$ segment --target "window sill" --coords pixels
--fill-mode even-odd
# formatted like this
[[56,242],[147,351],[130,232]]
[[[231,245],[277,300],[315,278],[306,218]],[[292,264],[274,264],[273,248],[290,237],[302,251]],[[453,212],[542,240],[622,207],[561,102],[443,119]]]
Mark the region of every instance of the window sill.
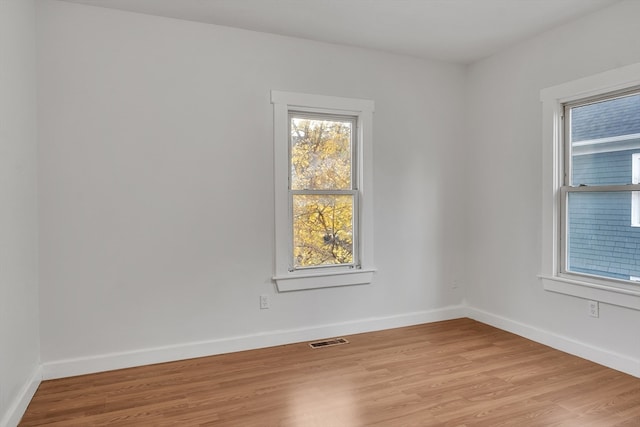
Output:
[[586,299],[598,301],[623,307],[640,310],[640,290],[632,290],[624,289],[609,285],[599,284],[557,276],[546,276],[540,275],[539,277],[542,281],[545,290]]
[[322,273],[294,273],[284,276],[279,276],[273,277],[279,292],[284,292],[304,290],[333,287],[371,284],[373,277],[374,269],[368,269],[364,270],[359,270]]

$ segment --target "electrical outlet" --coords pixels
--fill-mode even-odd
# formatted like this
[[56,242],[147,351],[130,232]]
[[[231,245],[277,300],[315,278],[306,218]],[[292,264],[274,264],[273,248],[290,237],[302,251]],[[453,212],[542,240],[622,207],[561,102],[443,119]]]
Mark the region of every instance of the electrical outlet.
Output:
[[261,295],[260,298],[260,309],[269,309],[270,307],[269,296],[267,295]]
[[588,305],[589,315],[592,317],[598,318],[599,316],[599,305],[598,301],[588,301]]

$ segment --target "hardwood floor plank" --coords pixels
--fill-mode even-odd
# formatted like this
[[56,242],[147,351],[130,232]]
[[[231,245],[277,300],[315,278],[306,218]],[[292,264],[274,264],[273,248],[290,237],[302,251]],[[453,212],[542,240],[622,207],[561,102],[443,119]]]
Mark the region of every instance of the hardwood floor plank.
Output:
[[303,343],[147,366],[43,382],[37,391],[22,420],[21,426],[277,426],[513,426],[640,426],[640,379],[592,363],[469,319],[455,320],[349,336],[350,344],[320,349],[311,349]]

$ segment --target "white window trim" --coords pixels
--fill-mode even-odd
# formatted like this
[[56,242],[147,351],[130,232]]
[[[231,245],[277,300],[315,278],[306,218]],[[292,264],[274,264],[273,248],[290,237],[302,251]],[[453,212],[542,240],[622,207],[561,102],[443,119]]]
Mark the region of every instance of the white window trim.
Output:
[[640,63],[608,71],[555,86],[543,89],[539,95],[542,102],[543,125],[542,152],[543,158],[542,177],[542,260],[540,277],[545,290],[640,310],[640,290],[637,285],[627,284],[621,281],[587,277],[582,275],[563,274],[560,269],[560,226],[561,222],[560,189],[562,185],[564,156],[562,151],[563,125],[562,121],[563,104],[574,101],[634,87],[640,85]]
[[[271,102],[274,106],[274,169],[275,213],[275,273],[273,277],[279,292],[365,284],[371,283],[375,269],[373,265],[373,222],[372,119],[374,108],[374,101],[368,100],[271,90]],[[359,231],[359,268],[327,267],[290,271],[290,248],[289,235],[290,221],[288,196],[289,162],[288,152],[289,130],[289,111],[301,111],[356,116],[358,122],[357,151],[358,175]]]
[[[631,227],[640,227],[640,192],[636,191],[632,192],[631,201]],[[632,156],[632,184],[640,184],[640,153],[633,153]]]

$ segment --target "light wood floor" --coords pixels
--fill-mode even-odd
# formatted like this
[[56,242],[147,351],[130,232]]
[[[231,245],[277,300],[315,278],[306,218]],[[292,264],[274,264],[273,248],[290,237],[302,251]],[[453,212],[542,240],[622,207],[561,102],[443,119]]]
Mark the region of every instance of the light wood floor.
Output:
[[313,350],[303,343],[42,382],[20,425],[91,426],[95,425],[176,426],[418,426],[640,426],[640,379],[601,366],[468,319],[460,319],[384,331],[348,336],[349,344]]

